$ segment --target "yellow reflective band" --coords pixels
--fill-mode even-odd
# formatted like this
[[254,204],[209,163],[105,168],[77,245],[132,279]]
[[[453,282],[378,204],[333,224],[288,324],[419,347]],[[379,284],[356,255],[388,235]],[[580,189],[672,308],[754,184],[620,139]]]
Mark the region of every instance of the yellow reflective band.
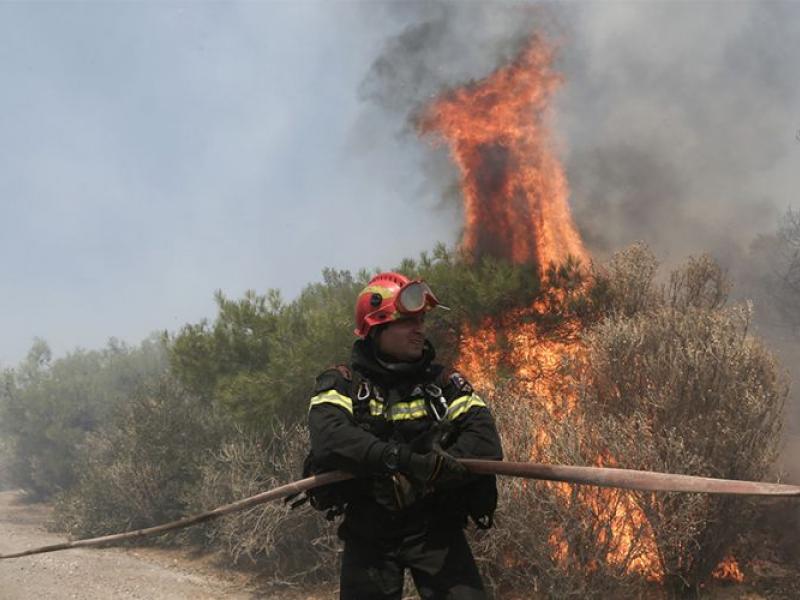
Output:
[[470,394],[455,399],[450,405],[448,415],[448,420],[454,420],[474,407],[486,407],[485,402],[476,394]]
[[388,416],[390,420],[406,420],[424,418],[427,414],[424,400],[420,399],[407,402],[398,403],[390,407]]
[[309,410],[315,406],[323,404],[332,404],[345,409],[349,414],[353,415],[352,399],[333,390],[329,390],[311,398]]
[[372,399],[369,403],[370,412],[371,416],[382,416],[384,413],[384,405],[376,400]]

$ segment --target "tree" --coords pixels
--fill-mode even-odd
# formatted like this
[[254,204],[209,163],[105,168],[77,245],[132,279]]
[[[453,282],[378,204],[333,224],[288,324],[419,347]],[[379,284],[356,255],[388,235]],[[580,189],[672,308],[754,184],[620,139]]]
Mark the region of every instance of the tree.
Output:
[[[308,285],[293,302],[285,302],[275,289],[262,295],[249,290],[241,300],[232,300],[217,292],[217,316],[213,323],[206,321],[186,325],[170,340],[170,361],[172,373],[190,390],[206,402],[225,407],[244,426],[267,432],[275,415],[293,422],[304,415],[315,376],[326,367],[348,362],[353,339],[353,309],[357,295],[372,275],[364,270],[354,277],[350,272],[325,269],[322,282]],[[466,322],[476,322],[514,307],[528,305],[539,291],[538,269],[533,265],[516,265],[493,258],[470,262],[439,244],[430,255],[424,252],[418,261],[406,259],[395,269],[409,276],[425,278],[444,303],[454,306],[453,311],[435,311],[430,314],[430,335],[437,347],[453,356],[457,349],[458,332]]]
[[53,360],[50,349],[44,341],[36,340],[24,361],[16,369],[5,372],[3,390],[0,396],[0,434],[6,436],[9,478],[17,485],[38,497],[47,497],[72,485],[75,481],[74,462],[87,433],[98,429],[107,419],[114,407],[124,402],[142,382],[163,372],[166,365],[164,344],[156,338],[149,338],[137,348],[130,348],[112,339],[103,351],[77,350],[60,359]]

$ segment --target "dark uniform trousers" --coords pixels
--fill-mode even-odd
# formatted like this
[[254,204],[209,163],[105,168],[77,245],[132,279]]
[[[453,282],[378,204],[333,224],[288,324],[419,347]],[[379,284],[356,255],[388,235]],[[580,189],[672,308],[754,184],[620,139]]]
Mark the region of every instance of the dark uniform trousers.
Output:
[[403,597],[404,569],[409,569],[420,597],[424,600],[486,600],[487,596],[463,530],[459,528],[436,531],[421,531],[392,542],[357,538],[348,538],[345,543],[342,561],[340,600],[399,600]]

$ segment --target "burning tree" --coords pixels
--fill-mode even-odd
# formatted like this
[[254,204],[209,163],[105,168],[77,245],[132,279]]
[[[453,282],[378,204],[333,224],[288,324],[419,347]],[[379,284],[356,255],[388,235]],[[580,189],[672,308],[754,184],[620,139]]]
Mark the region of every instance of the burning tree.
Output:
[[[592,464],[745,479],[763,477],[775,458],[786,388],[769,353],[749,335],[749,308],[724,306],[729,286],[722,270],[706,256],[673,273],[667,286],[655,286],[656,261],[642,245],[617,255],[607,272],[587,268],[587,255],[567,207],[568,185],[547,127],[549,102],[561,79],[551,66],[553,51],[543,40],[533,37],[511,64],[480,80],[443,94],[419,114],[418,131],[446,144],[460,172],[465,219],[462,247],[468,259],[489,255],[538,266],[542,289],[531,303],[461,329],[458,364],[493,401],[509,459],[576,464]],[[504,481],[499,533],[478,539],[483,561],[499,586],[518,590],[532,587],[553,596],[604,595],[648,582],[664,582],[674,589],[699,586],[721,562],[746,522],[749,506],[746,501],[673,494],[660,495],[573,487],[561,484]],[[737,566],[729,557],[717,572],[738,575]]]

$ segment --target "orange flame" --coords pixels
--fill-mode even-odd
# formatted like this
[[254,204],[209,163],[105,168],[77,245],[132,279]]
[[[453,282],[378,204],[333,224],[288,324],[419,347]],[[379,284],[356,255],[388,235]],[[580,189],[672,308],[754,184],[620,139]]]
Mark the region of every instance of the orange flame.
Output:
[[[534,36],[514,61],[484,79],[443,94],[424,111],[417,126],[423,135],[440,134],[460,171],[465,217],[462,247],[472,257],[488,254],[520,263],[535,263],[543,276],[549,263],[563,263],[570,255],[585,264],[587,255],[568,208],[568,186],[564,170],[555,152],[547,122],[550,102],[562,79],[552,68],[553,49]],[[569,390],[569,379],[559,369],[583,350],[579,338],[581,324],[577,320],[564,322],[556,336],[541,330],[531,315],[547,313],[548,307],[536,304],[462,332],[458,368],[469,374],[473,382],[488,392],[500,367],[511,371],[526,395],[543,404],[554,418],[577,409],[577,400]],[[664,578],[651,528],[632,495],[616,490],[581,490],[577,497],[600,520],[611,523],[611,538],[598,541],[610,550],[605,558],[609,564],[627,565],[628,571],[641,573],[653,581]],[[554,561],[565,564],[570,547],[562,530],[557,528],[548,537]],[[533,460],[552,442],[549,432],[540,428],[537,432]],[[569,485],[550,484],[565,504],[570,501]],[[644,551],[631,558],[634,544]],[[566,398],[566,402],[556,403],[555,398]]]
[[[514,61],[485,78],[441,95],[422,113],[418,125],[421,135],[439,134],[460,171],[466,223],[461,247],[473,258],[487,254],[522,263],[534,263],[542,276],[550,263],[561,264],[570,256],[586,264],[588,256],[571,216],[567,201],[569,192],[565,172],[555,152],[548,126],[549,104],[562,79],[552,67],[554,49],[534,36]],[[542,330],[534,317],[546,314],[550,309],[540,301],[530,306],[462,331],[457,368],[469,374],[475,384],[489,392],[499,371],[511,372],[523,394],[542,404],[554,418],[580,410],[568,376],[560,368],[584,351],[580,338],[581,322],[568,319],[555,331]],[[609,565],[622,565],[631,573],[639,573],[651,581],[663,581],[664,575],[653,531],[634,495],[623,490],[582,488],[574,496],[601,523],[611,524],[598,530],[598,543],[607,550],[605,559]],[[553,560],[564,565],[570,559],[570,546],[562,527],[555,527],[548,538]],[[714,578],[737,582],[745,579],[735,559],[730,555],[713,571]],[[540,427],[535,434],[536,446],[530,459],[541,460],[551,442],[551,433]],[[547,483],[567,507],[573,497],[567,484]],[[596,457],[597,465],[616,465],[614,457],[606,455]],[[586,566],[587,570],[597,569],[596,562]]]
[[441,96],[423,114],[418,124],[421,134],[439,133],[449,146],[452,157],[461,171],[465,213],[464,249],[473,256],[484,254],[507,258],[517,263],[532,262],[543,268],[551,262],[562,263],[568,255],[585,260],[586,252],[572,220],[567,202],[568,188],[564,170],[553,149],[546,120],[549,101],[562,80],[551,67],[553,50],[537,38],[533,38],[513,63],[499,69],[483,80],[454,90]]
[[728,555],[712,572],[712,576],[714,579],[736,583],[742,583],[745,578],[736,559],[732,555]]

